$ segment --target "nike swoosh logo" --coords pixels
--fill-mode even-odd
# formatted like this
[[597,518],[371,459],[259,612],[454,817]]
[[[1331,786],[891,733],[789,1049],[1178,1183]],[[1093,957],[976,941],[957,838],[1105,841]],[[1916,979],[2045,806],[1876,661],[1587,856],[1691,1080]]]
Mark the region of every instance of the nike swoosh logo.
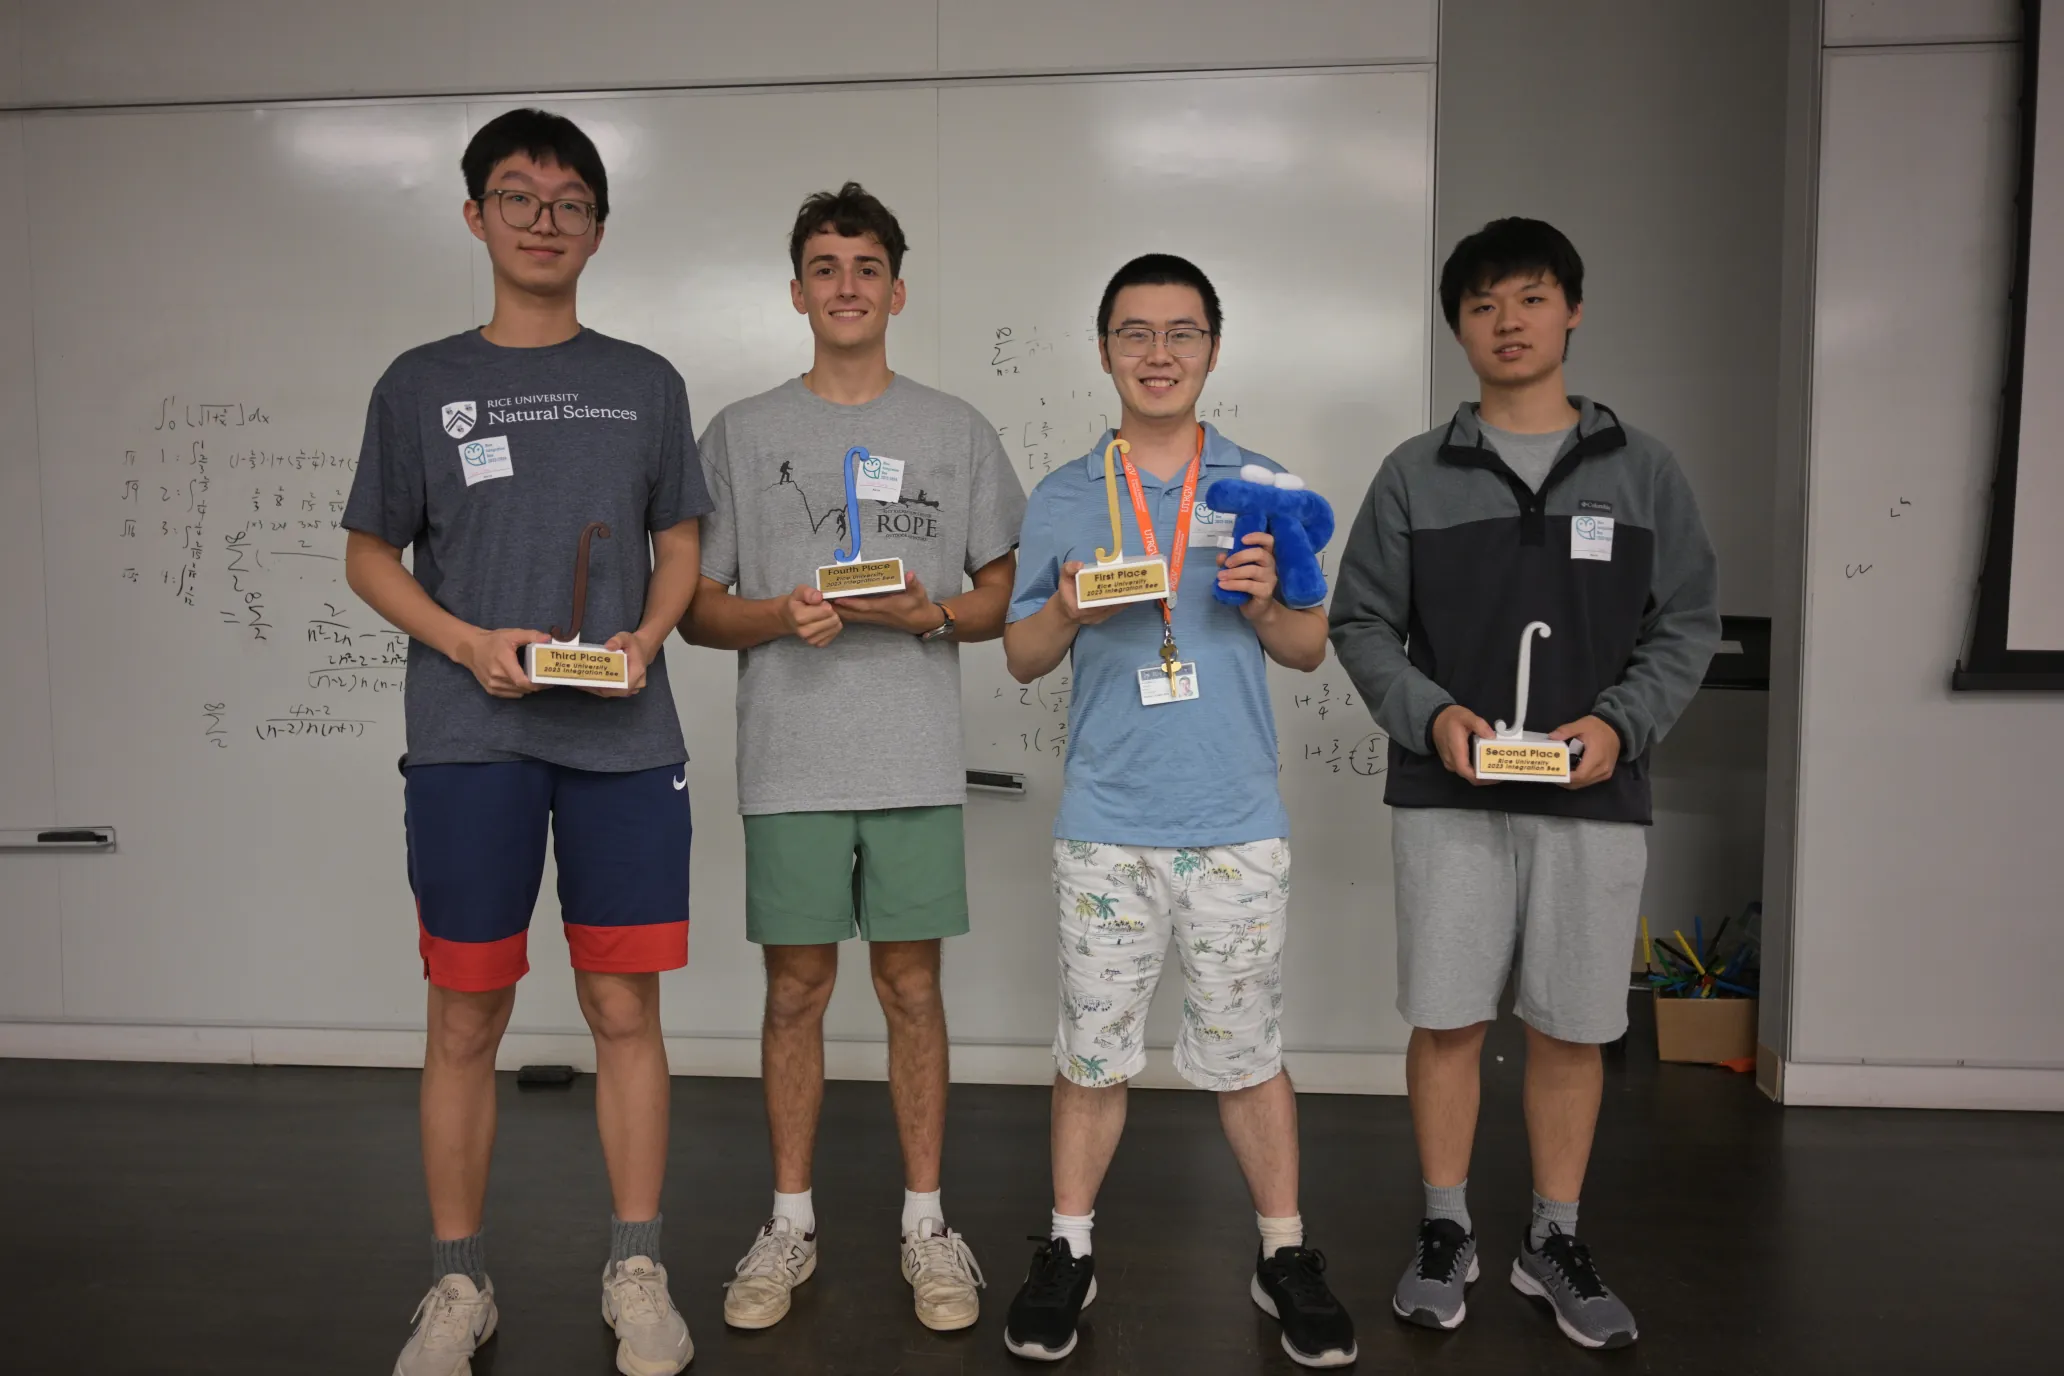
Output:
[[683,775],[672,782],[673,788],[677,791],[684,790],[686,785],[685,770]]

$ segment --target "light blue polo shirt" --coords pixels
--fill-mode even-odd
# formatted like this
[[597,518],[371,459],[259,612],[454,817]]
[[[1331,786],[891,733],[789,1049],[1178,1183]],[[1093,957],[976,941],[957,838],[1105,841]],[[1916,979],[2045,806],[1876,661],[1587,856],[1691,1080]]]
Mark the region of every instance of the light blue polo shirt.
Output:
[[[1081,627],[1074,642],[1064,789],[1054,828],[1056,838],[1147,847],[1199,847],[1287,837],[1290,823],[1279,792],[1277,743],[1261,642],[1241,611],[1212,597],[1221,547],[1191,539],[1172,620],[1180,657],[1197,665],[1201,697],[1148,708],[1139,699],[1137,670],[1158,663],[1163,628],[1158,602],[1131,603],[1102,624]],[[1074,559],[1093,564],[1110,531],[1102,465],[1108,431],[1088,455],[1048,474],[1029,498],[1008,620],[1015,622],[1040,611],[1056,590],[1062,564]],[[1242,464],[1282,467],[1229,441],[1207,424],[1198,502],[1216,479],[1236,476]],[[1141,482],[1164,558],[1172,546],[1184,474],[1166,483],[1140,469]],[[1144,554],[1122,471],[1119,476],[1125,554]]]

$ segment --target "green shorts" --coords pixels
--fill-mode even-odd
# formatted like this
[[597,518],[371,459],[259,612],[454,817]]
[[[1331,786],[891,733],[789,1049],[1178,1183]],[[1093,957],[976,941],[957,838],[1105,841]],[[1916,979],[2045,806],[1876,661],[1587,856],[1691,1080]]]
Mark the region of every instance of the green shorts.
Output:
[[962,810],[958,805],[858,811],[745,815],[747,938],[761,945],[834,944],[858,934],[870,941],[916,941],[961,935],[969,930]]

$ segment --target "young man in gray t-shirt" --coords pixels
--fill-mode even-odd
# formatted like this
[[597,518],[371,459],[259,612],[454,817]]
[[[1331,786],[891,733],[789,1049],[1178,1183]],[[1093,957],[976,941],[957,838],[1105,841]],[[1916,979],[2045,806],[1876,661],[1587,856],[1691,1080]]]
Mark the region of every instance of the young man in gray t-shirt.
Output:
[[[855,183],[806,199],[791,232],[792,302],[814,333],[814,358],[807,374],[720,411],[700,441],[714,501],[702,548],[702,588],[681,627],[690,642],[739,651],[738,786],[746,840],[748,937],[764,947],[767,977],[762,1067],[774,1161],[774,1207],[727,1291],[725,1321],[743,1329],[777,1324],[818,1261],[810,1174],[823,1081],[822,1021],[838,969],[838,943],[857,933],[870,941],[870,967],[888,1026],[890,1086],[906,1168],[901,1260],[920,1321],[937,1331],[970,1327],[978,1316],[979,1269],[961,1236],[946,1227],[938,1191],[947,1088],[947,1034],[939,985],[940,939],[967,931],[958,643],[998,638],[1015,571],[1014,549],[1026,499],[992,427],[968,404],[892,373],[886,360],[886,328],[904,303],[902,230],[886,207]],[[828,600],[816,589],[816,569],[837,562],[900,558],[908,581],[903,591]],[[847,454],[864,447],[867,466],[849,495]]]
[[[668,1068],[660,1029],[658,972],[686,964],[690,820],[684,745],[661,648],[698,587],[698,517],[710,509],[680,375],[658,354],[581,327],[575,307],[578,276],[600,244],[609,207],[606,174],[592,142],[564,117],[518,109],[485,124],[465,150],[466,220],[493,264],[494,314],[486,326],[405,352],[376,384],[347,511],[347,580],[364,601],[410,637],[405,703],[404,823],[429,1003],[420,1124],[434,1238],[432,1280],[395,1376],[451,1376],[494,1331],[498,1316],[481,1249],[482,1215],[495,1127],[495,1058],[527,962],[526,937],[552,831],[559,897],[580,1005],[595,1037],[598,1117],[615,1211],[601,1309],[618,1334],[620,1370],[658,1373],[682,1370],[693,1349],[659,1263],[660,1205],[668,1130]],[[627,656],[628,687],[603,690],[533,684],[522,655],[554,627]]]

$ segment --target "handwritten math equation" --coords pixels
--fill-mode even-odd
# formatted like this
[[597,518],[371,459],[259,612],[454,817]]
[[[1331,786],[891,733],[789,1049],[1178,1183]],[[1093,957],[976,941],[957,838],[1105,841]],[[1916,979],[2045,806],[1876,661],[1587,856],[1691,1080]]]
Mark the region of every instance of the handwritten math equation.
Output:
[[170,396],[159,399],[149,439],[122,452],[114,520],[118,577],[122,583],[167,595],[176,605],[215,612],[218,621],[251,642],[270,642],[276,634],[275,605],[282,584],[342,582],[341,518],[356,457],[316,448],[275,446],[262,436],[274,423],[264,406],[246,401],[199,401]]

